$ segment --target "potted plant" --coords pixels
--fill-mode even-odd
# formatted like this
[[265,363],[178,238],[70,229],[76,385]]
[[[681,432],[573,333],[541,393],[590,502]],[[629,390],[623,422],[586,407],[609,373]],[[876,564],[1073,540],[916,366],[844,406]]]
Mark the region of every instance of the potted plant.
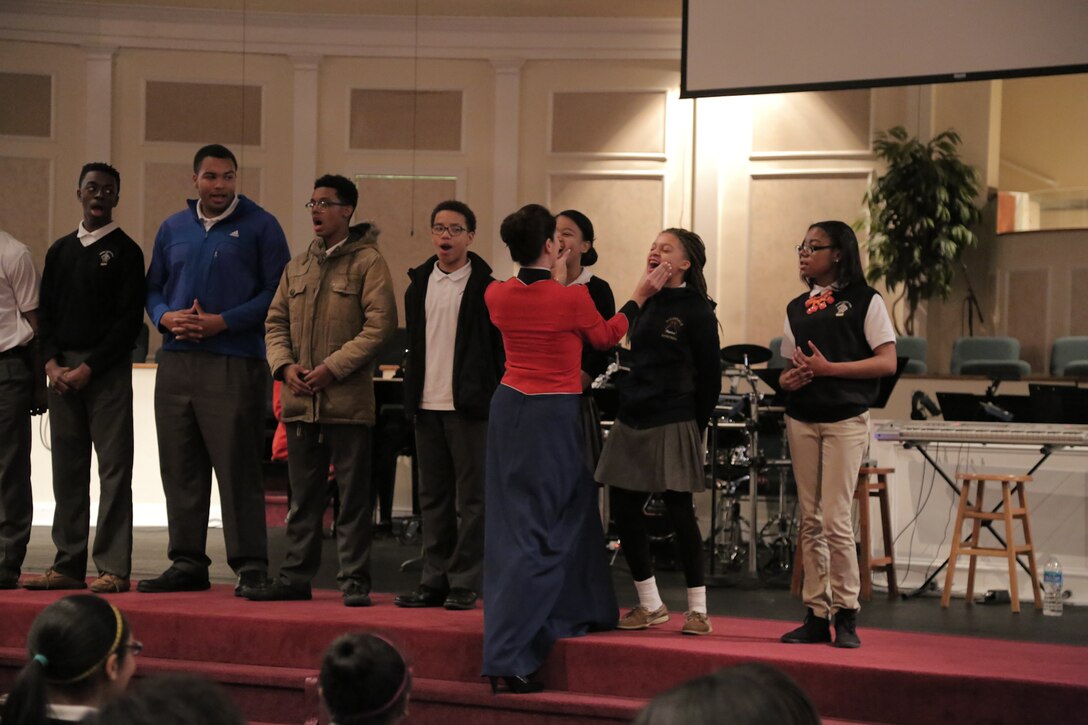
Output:
[[977,171],[958,156],[960,137],[952,128],[942,132],[926,143],[909,136],[904,127],[898,126],[876,135],[874,150],[876,156],[887,164],[887,171],[873,182],[862,201],[868,206],[870,228],[868,245],[869,263],[867,276],[870,282],[882,280],[890,293],[902,287],[896,301],[906,298],[907,312],[903,325],[906,334],[913,335],[915,316],[920,302],[936,295],[946,300],[951,292],[955,268],[966,248],[977,245],[978,239],[973,229],[982,215],[975,203],[979,185]]

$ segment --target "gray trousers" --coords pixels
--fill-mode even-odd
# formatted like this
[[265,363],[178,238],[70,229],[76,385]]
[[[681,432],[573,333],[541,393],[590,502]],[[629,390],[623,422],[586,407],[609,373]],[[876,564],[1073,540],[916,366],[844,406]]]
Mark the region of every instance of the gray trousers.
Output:
[[0,358],[0,573],[8,573],[16,576],[20,573],[30,535],[33,516],[33,497],[31,483],[31,418],[30,414],[31,396],[31,379],[24,360],[10,351]]
[[419,410],[415,419],[416,452],[419,468],[418,496],[422,518],[423,566],[421,584],[442,590],[454,587],[480,592],[484,541],[484,486],[488,421],[468,418],[457,412]]
[[[100,484],[99,507],[93,551],[93,560],[98,573],[109,573],[128,578],[131,568],[132,537],[133,403],[131,363],[124,359],[100,374],[93,374],[85,389],[61,395],[51,388],[49,395],[49,410],[55,511],[51,537],[57,550],[53,568],[71,578],[82,579],[86,577],[90,507],[90,473],[92,444],[97,455]],[[61,356],[61,364],[71,367],[79,365],[79,355],[72,359],[66,354]]]
[[329,501],[329,465],[333,464],[339,499],[339,512],[335,526],[339,564],[338,581],[343,588],[349,582],[360,583],[367,592],[371,589],[370,561],[372,530],[372,511],[370,501],[371,455],[372,427],[361,424],[322,424],[287,422],[286,426],[288,451],[288,467],[291,489],[291,508],[287,530],[288,548],[280,576],[297,588],[307,587],[320,568],[323,515]]
[[262,360],[199,352],[164,351],[161,356],[155,386],[155,413],[161,472],[167,507],[169,540],[168,555],[174,567],[198,575],[206,572],[210,562],[206,550],[212,470],[218,482],[228,563],[235,572],[267,570],[267,539],[262,469],[263,441],[267,364]]

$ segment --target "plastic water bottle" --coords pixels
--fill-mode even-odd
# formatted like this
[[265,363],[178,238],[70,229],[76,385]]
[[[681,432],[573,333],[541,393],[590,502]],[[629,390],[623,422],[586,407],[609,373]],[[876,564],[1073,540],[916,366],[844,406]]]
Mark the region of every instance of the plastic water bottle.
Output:
[[1044,565],[1043,584],[1043,613],[1047,616],[1061,616],[1063,611],[1063,600],[1062,596],[1063,582],[1063,577],[1061,565],[1054,557],[1050,557]]

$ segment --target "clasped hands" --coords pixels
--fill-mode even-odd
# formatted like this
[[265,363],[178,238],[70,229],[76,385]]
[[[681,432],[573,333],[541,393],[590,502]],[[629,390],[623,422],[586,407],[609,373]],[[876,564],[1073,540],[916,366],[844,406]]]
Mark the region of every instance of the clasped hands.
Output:
[[90,382],[92,370],[85,362],[74,368],[60,366],[55,359],[50,359],[45,366],[45,371],[51,385],[58,394],[64,395],[71,391],[80,391]]
[[205,338],[212,337],[221,333],[227,329],[227,325],[220,314],[208,313],[203,310],[198,299],[194,299],[193,305],[187,309],[164,312],[160,320],[160,325],[176,337],[176,339],[198,342]]
[[297,364],[288,364],[284,370],[284,382],[292,391],[298,394],[311,395],[327,387],[334,381],[335,377],[323,362],[311,370],[306,369]]
[[809,341],[808,346],[812,353],[807,356],[799,347],[795,349],[791,359],[793,367],[789,368],[781,375],[780,380],[783,389],[791,392],[797,390],[811,382],[814,377],[833,375],[832,363],[828,361],[815,344]]

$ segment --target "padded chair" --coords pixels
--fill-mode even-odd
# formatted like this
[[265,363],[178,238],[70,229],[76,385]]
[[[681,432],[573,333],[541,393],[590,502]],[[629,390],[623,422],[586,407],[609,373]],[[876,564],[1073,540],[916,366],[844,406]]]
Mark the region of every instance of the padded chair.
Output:
[[769,348],[773,354],[767,365],[768,368],[778,369],[785,368],[787,364],[786,359],[781,354],[782,336],[778,336],[771,339],[769,343]]
[[961,337],[954,342],[950,369],[953,375],[976,375],[1004,379],[1019,379],[1031,373],[1030,365],[1025,361],[1019,359],[1021,345],[1017,339],[1009,337]]
[[1088,377],[1088,335],[1078,337],[1063,337],[1054,341],[1051,353],[1051,375],[1059,377]]
[[927,371],[928,341],[924,338],[913,336],[896,336],[896,356],[901,357],[908,357],[903,373],[907,374],[924,375]]

